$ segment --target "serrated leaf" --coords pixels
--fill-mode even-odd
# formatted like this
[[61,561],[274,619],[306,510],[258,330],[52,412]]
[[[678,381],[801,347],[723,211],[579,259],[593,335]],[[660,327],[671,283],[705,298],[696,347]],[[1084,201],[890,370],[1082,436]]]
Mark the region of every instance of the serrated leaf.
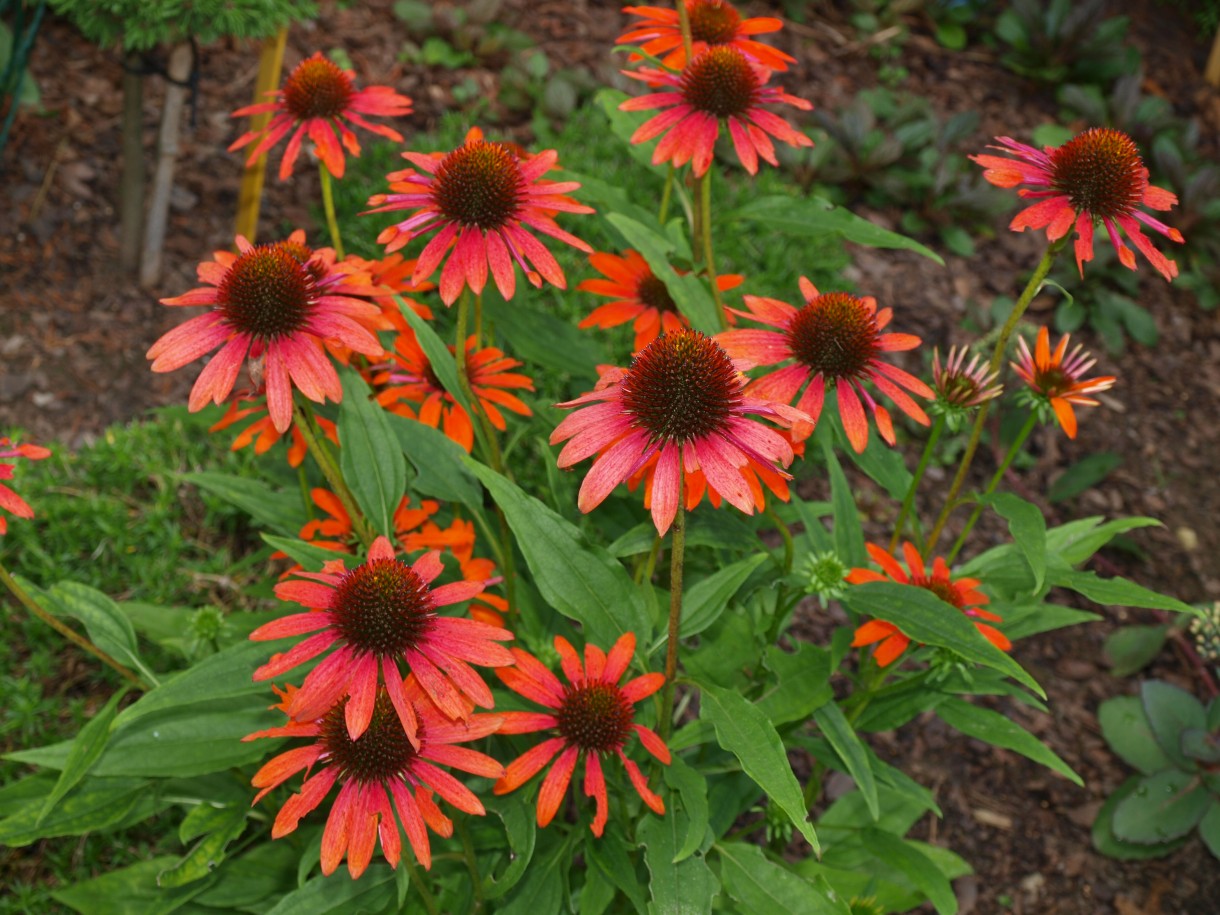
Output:
[[943,601],[926,589],[889,582],[870,582],[851,586],[841,600],[856,613],[888,621],[897,626],[914,641],[949,649],[969,661],[1000,671],[1028,687],[1044,699],[1045,693],[1035,680],[1010,657],[990,643],[961,611]]
[[535,584],[548,604],[566,616],[583,624],[591,640],[608,646],[627,631],[635,632],[639,644],[645,644],[651,630],[651,622],[641,594],[624,567],[610,556],[605,549],[590,542],[578,528],[499,474],[467,457],[466,465],[481,481],[503,511],[529,567]]
[[395,536],[394,515],[406,491],[407,482],[405,457],[385,410],[371,400],[369,388],[354,370],[344,369],[339,372],[345,395],[339,409],[338,432],[340,442],[339,463],[344,480],[360,508],[376,532],[391,538]]
[[1005,716],[989,709],[979,707],[959,699],[951,698],[937,705],[937,713],[948,725],[965,734],[999,747],[1012,750],[1059,773],[1077,785],[1083,786],[1083,780],[1056,754],[1030,733]]
[[702,855],[678,858],[679,836],[690,829],[685,816],[672,811],[665,817],[644,819],[637,831],[637,839],[646,849],[644,859],[650,874],[649,889],[651,902],[648,907],[649,915],[710,915],[714,898],[719,890],[719,884]]
[[57,803],[82,780],[103,752],[108,742],[111,726],[116,716],[119,703],[127,692],[125,688],[115,693],[101,710],[88,720],[74,739],[63,768],[55,785],[45,801],[35,825],[40,825]]
[[190,483],[215,495],[250,515],[256,522],[270,529],[289,536],[295,535],[308,519],[299,495],[296,491],[275,490],[258,480],[215,472],[200,471],[174,474],[174,478]]
[[778,915],[850,915],[850,910],[846,902],[812,882],[769,860],[758,846],[734,842],[726,842],[714,846],[720,860],[722,881],[729,895],[743,906],[743,912]]
[[851,775],[866,802],[870,814],[874,822],[880,817],[880,810],[876,783],[869,761],[867,750],[836,703],[828,702],[814,712],[813,717],[822,733]]
[[701,717],[711,721],[716,731],[717,740],[723,748],[736,756],[745,772],[789,818],[818,854],[819,848],[817,837],[809,820],[800,786],[788,760],[784,746],[774,726],[760,710],[737,692],[702,684]]
[[1046,576],[1046,525],[1041,510],[1035,505],[1008,493],[996,493],[984,498],[1008,523],[1009,530],[1017,546],[1024,556],[1034,577],[1034,592],[1041,591]]

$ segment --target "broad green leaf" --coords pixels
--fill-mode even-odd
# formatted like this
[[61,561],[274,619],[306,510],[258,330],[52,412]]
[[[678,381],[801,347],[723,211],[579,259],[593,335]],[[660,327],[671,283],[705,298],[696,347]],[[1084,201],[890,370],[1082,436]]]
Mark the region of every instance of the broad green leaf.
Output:
[[23,846],[43,838],[81,834],[101,830],[122,820],[144,801],[151,808],[149,793],[149,782],[141,779],[121,778],[89,778],[77,786],[58,802],[47,816],[42,816],[42,803],[32,803],[0,821],[0,845]]
[[344,554],[298,539],[283,537],[262,533],[261,538],[270,546],[277,550],[281,551],[307,571],[315,572],[320,570],[325,562],[337,559],[344,558]]
[[691,322],[692,327],[710,335],[719,332],[721,325],[714,300],[706,284],[693,274],[678,275],[667,259],[672,246],[669,240],[654,228],[619,213],[610,213],[605,218],[622,235],[629,245],[641,254],[656,277],[662,280],[678,308]]
[[1009,530],[1017,546],[1024,556],[1034,577],[1034,591],[1041,591],[1046,573],[1046,525],[1041,510],[1035,505],[1008,493],[996,493],[984,498],[1008,523]]
[[950,883],[929,859],[917,848],[895,835],[880,829],[866,827],[862,836],[866,846],[889,866],[904,874],[928,899],[940,915],[954,915],[957,911],[957,900]]
[[1077,566],[1084,562],[1116,536],[1130,530],[1152,526],[1162,526],[1156,519],[1145,517],[1134,517],[1119,519],[1102,524],[1100,517],[1093,517],[1066,524],[1049,530],[1047,534],[1047,553],[1056,556],[1069,566]]
[[804,198],[775,195],[755,198],[724,216],[726,221],[742,220],[764,224],[771,232],[815,238],[837,236],[846,240],[871,247],[910,250],[930,259],[943,266],[943,259],[927,247],[909,238],[882,228],[817,196]]
[[645,644],[651,629],[651,622],[641,594],[624,567],[599,546],[591,543],[579,529],[499,474],[468,458],[465,465],[479,478],[503,511],[529,567],[534,581],[545,600],[562,614],[583,624],[591,641],[608,646],[627,631],[635,632],[639,644]]
[[40,772],[0,786],[0,819],[10,816],[32,804],[37,804],[40,808],[43,801],[54,787],[57,778],[50,772]]
[[863,530],[853,493],[835,453],[829,437],[824,437],[821,441],[830,479],[834,520],[834,541],[836,553],[843,562],[850,567],[864,566],[866,561]]
[[[720,569],[711,575],[699,580],[684,593],[680,634],[684,638],[701,633],[714,623],[752,573],[771,558],[767,552],[760,552]],[[651,650],[655,651],[668,642],[668,632],[662,634]]]
[[184,843],[201,836],[201,840],[180,860],[158,875],[158,885],[168,888],[185,886],[207,877],[225,860],[227,847],[244,831],[249,810],[248,805],[241,804],[218,808],[202,803],[188,814],[180,828],[180,838]]
[[691,830],[685,814],[670,812],[664,817],[647,817],[637,830],[637,841],[646,847],[644,858],[650,874],[649,889],[651,901],[647,911],[652,915],[701,915],[711,913],[713,899],[719,891],[719,884],[702,855],[687,856],[678,861],[679,836]]
[[370,399],[369,388],[354,370],[344,369],[340,373],[344,394],[338,416],[339,462],[343,478],[361,510],[377,532],[392,539],[395,535],[394,515],[407,488],[406,464],[403,450],[390,424],[386,411]]
[[482,506],[482,491],[477,482],[462,463],[465,453],[462,447],[438,430],[412,419],[387,413],[386,418],[402,450],[417,472],[412,488],[425,495],[477,508]]
[[1035,602],[1013,605],[996,602],[988,608],[1002,617],[1003,622],[999,626],[1006,635],[1014,642],[1032,635],[1102,619],[1099,614],[1059,605],[1042,602]]
[[387,866],[373,865],[357,880],[351,880],[345,872],[330,877],[316,876],[279,900],[266,915],[354,915],[392,911],[395,901],[394,871]]
[[765,648],[765,665],[777,675],[778,683],[764,692],[757,702],[759,708],[775,726],[806,719],[815,710],[833,698],[833,691],[830,685],[831,659],[828,650],[800,641],[795,652],[788,653],[775,646]]
[[124,688],[114,694],[102,709],[84,725],[72,742],[72,746],[56,784],[46,799],[35,825],[40,824],[63,797],[82,780],[103,752],[109,738],[110,728],[116,716],[119,703],[128,691]]
[[1110,663],[1112,675],[1118,677],[1129,676],[1146,666],[1159,654],[1167,639],[1169,628],[1167,624],[1156,625],[1125,626],[1116,630],[1108,636],[1103,645],[1103,653]]
[[841,600],[857,613],[891,622],[916,642],[950,649],[967,660],[1005,673],[1045,699],[1045,693],[1033,678],[1006,654],[990,643],[964,614],[926,589],[889,582],[869,582],[850,587]]
[[847,902],[816,884],[769,860],[758,846],[737,842],[725,842],[714,846],[721,864],[720,874],[726,892],[742,906],[742,911],[763,915],[851,915]]
[[999,747],[1012,750],[1059,773],[1077,785],[1083,786],[1083,780],[1056,754],[1030,733],[1005,716],[989,709],[979,707],[958,699],[949,699],[937,705],[937,715],[949,725],[967,735]]
[[179,908],[208,888],[211,882],[203,882],[166,891],[157,885],[155,876],[176,860],[171,856],[155,858],[52,892],[53,898],[85,915],[163,915]]
[[1113,815],[1118,806],[1132,794],[1141,783],[1141,776],[1133,776],[1126,781],[1110,795],[1100,809],[1091,829],[1091,837],[1094,848],[1107,856],[1122,860],[1141,860],[1165,856],[1180,847],[1188,841],[1189,835],[1164,843],[1150,844],[1140,844],[1124,841],[1116,836],[1113,831]]
[[1048,493],[1049,500],[1054,503],[1065,501],[1081,494],[1102,481],[1122,463],[1121,455],[1111,452],[1098,452],[1090,455],[1067,468],[1051,482]]
[[461,388],[455,359],[448,346],[444,343],[430,324],[416,313],[404,300],[395,296],[399,309],[415,334],[417,340],[428,359],[433,372],[442,385],[466,410],[472,416],[471,406],[465,392]]
[[1194,774],[1177,770],[1168,770],[1140,777],[1131,793],[1115,806],[1111,827],[1115,837],[1126,842],[1155,845],[1174,840],[1187,834],[1197,825],[1208,810],[1210,795]]
[[491,874],[485,874],[483,878],[483,899],[488,900],[498,899],[518,884],[526,872],[533,857],[536,838],[535,818],[533,808],[518,793],[507,797],[497,797],[485,800],[485,805],[489,811],[499,816],[504,826],[510,850],[510,861],[498,877]]
[[577,327],[574,321],[551,310],[531,307],[518,298],[506,303],[489,291],[484,300],[484,308],[488,320],[494,321],[497,335],[503,338],[512,356],[524,361],[532,368],[543,367],[567,374],[591,384],[597,380],[597,367],[614,361],[599,338]]
[[813,717],[821,731],[852,777],[865,800],[871,817],[874,822],[879,818],[880,813],[876,782],[869,761],[867,750],[835,702],[828,702],[813,712]]
[[197,903],[220,909],[232,909],[243,907],[248,911],[263,911],[271,906],[261,903],[273,895],[289,892],[296,887],[295,872],[302,853],[287,842],[261,842],[238,857],[228,859],[225,863],[221,879],[213,882],[207,890],[195,899]]
[[1220,859],[1220,803],[1213,800],[1211,806],[1198,825],[1198,833],[1211,853],[1215,858]]
[[779,808],[783,810],[817,853],[819,849],[818,841],[808,817],[801,788],[788,760],[784,746],[774,726],[762,711],[736,691],[701,685],[701,716],[710,720],[715,728],[718,741],[722,747],[735,755],[745,771]]
[[1181,748],[1181,736],[1184,731],[1195,729],[1207,730],[1207,716],[1204,708],[1197,698],[1180,688],[1162,681],[1148,681],[1141,685],[1141,700],[1144,712],[1158,747],[1181,769],[1194,769],[1193,765],[1183,754]]
[[709,823],[708,790],[707,782],[703,775],[683,761],[681,757],[675,754],[663,773],[667,785],[679,793],[687,824],[686,834],[673,858],[673,863],[678,864],[691,855],[702,846]]
[[832,514],[833,508],[828,502],[809,502],[794,494],[791,503],[780,506],[779,511],[782,517],[788,518],[784,510],[791,510],[805,529],[796,537],[808,539],[810,548],[818,552],[828,552],[833,550],[834,546],[821,520],[823,516]]
[[302,505],[300,494],[295,491],[275,490],[259,480],[215,472],[201,471],[173,474],[176,478],[204,489],[247,513],[259,524],[284,535],[294,536],[307,521],[308,517]]
[[1189,605],[1175,598],[1155,592],[1120,577],[1104,579],[1091,572],[1066,569],[1055,569],[1048,577],[1052,585],[1068,588],[1099,604],[1107,605],[1167,610],[1197,615],[1197,611]]
[[[630,855],[628,846],[621,834],[619,825],[613,821],[599,839],[586,834],[585,856],[599,871],[630,899],[636,911],[642,913],[647,910],[645,882]],[[655,818],[645,813],[644,821]]]
[[609,909],[617,894],[617,888],[595,868],[584,868],[585,880],[580,892],[578,911],[583,915],[601,915]]
[[564,891],[563,875],[569,862],[561,862],[561,856],[568,846],[556,843],[540,856],[536,856],[534,866],[526,869],[525,874],[506,903],[492,907],[498,915],[541,915],[545,913],[562,911],[562,902]]
[[1139,698],[1134,696],[1119,696],[1103,701],[1098,710],[1098,720],[1104,737],[1112,750],[1129,764],[1143,773],[1148,774],[1173,767],[1173,763],[1158,746]]

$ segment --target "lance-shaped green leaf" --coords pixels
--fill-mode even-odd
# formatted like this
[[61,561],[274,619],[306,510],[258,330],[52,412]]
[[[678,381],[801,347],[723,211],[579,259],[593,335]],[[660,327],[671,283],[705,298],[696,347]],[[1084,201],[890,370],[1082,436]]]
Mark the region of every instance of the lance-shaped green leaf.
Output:
[[283,537],[262,533],[261,537],[267,544],[277,550],[281,551],[308,571],[315,572],[320,570],[325,562],[334,560],[340,557],[336,552],[299,539]]
[[928,857],[914,845],[893,834],[877,828],[869,827],[863,831],[863,840],[866,847],[889,866],[907,876],[912,882],[930,901],[939,915],[954,915],[957,911],[957,899],[948,880]]
[[937,714],[948,724],[962,733],[999,747],[1012,750],[1057,772],[1076,784],[1083,786],[1083,781],[1068,764],[1033,735],[1005,716],[994,711],[976,706],[959,699],[951,698],[937,705]]
[[823,734],[846,767],[864,798],[874,823],[879,817],[880,813],[876,781],[869,761],[867,750],[836,703],[828,702],[813,712],[813,716]]
[[228,846],[244,831],[248,810],[247,804],[240,804],[218,808],[201,803],[190,811],[179,829],[179,839],[185,843],[197,838],[201,839],[182,859],[158,875],[158,884],[162,887],[181,887],[203,879],[213,872],[225,859]]
[[710,915],[714,898],[719,890],[719,884],[701,854],[677,859],[680,837],[690,829],[685,814],[674,811],[661,818],[648,817],[637,830],[637,841],[645,846],[645,862],[649,870],[650,915]]
[[[683,638],[701,633],[714,623],[724,611],[732,598],[754,571],[770,559],[769,553],[759,552],[729,565],[698,581],[688,589],[684,594],[680,633]],[[668,642],[668,632],[662,634],[652,648],[654,652]]]
[[461,387],[454,356],[430,324],[421,317],[400,297],[394,296],[400,311],[414,332],[417,340],[424,352],[434,373],[445,389],[461,404],[468,414],[473,415],[469,401]]
[[477,482],[462,463],[465,453],[462,447],[439,431],[416,420],[387,413],[387,419],[397,438],[398,444],[418,473],[412,486],[421,493],[450,502],[459,502],[473,508],[482,507],[482,492]]
[[103,709],[88,721],[74,739],[63,768],[53,789],[46,799],[35,825],[40,825],[57,803],[82,780],[103,752],[109,738],[110,728],[117,713],[118,704],[126,693],[127,689],[121,689],[112,696]]
[[685,835],[673,858],[673,863],[679,863],[697,851],[703,843],[709,822],[708,785],[703,775],[683,761],[681,757],[674,755],[669,766],[662,771],[667,785],[679,793],[687,824]]
[[147,860],[53,892],[52,898],[78,912],[90,915],[163,915],[182,908],[209,887],[213,881],[206,881],[169,890],[158,887],[155,876],[176,861],[171,855]]
[[344,480],[360,508],[376,531],[388,537],[394,537],[394,515],[407,487],[406,463],[403,451],[391,426],[386,411],[369,399],[369,388],[354,370],[346,369],[340,372],[344,393],[338,421],[340,467]]
[[266,915],[348,915],[348,913],[396,911],[395,900],[394,870],[386,866],[372,865],[358,880],[330,878],[318,875],[281,899]]
[[177,479],[193,484],[221,498],[250,515],[258,523],[281,534],[294,535],[308,519],[301,503],[300,494],[294,491],[275,490],[262,481],[216,472],[200,471],[174,474]]
[[825,886],[808,880],[767,858],[758,846],[736,842],[726,842],[714,846],[720,860],[722,881],[728,894],[742,905],[742,911],[772,915],[851,915],[846,901],[829,892]]
[[1046,574],[1046,525],[1041,510],[1035,505],[1008,493],[994,493],[981,499],[986,504],[990,504],[1007,522],[1015,543],[1024,556],[1034,577],[1034,592],[1041,590]]
[[830,436],[824,434],[822,438],[823,450],[830,478],[834,521],[834,540],[836,553],[843,562],[852,567],[863,566],[866,558],[863,531],[853,493],[834,451]]

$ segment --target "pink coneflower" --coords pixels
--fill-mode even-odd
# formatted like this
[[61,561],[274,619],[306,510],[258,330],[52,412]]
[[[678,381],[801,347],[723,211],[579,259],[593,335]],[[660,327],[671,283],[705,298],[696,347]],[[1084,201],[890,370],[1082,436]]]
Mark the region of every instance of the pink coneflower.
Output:
[[744,380],[725,351],[701,332],[683,330],[660,337],[637,355],[628,369],[611,368],[603,374],[594,390],[559,407],[587,407],[568,415],[552,433],[551,444],[570,439],[558,458],[558,467],[567,468],[590,456],[598,455],[580,489],[578,505],[586,513],[601,503],[615,487],[643,469],[655,458],[657,463],[647,484],[652,517],[659,533],[667,531],[676,514],[682,473],[701,470],[710,486],[741,511],[751,515],[757,505],[746,475],[753,470],[784,475],[775,465],[789,466],[793,458],[792,444],[781,433],[746,418],[751,414],[763,416],[780,425],[798,430],[798,439],[806,436],[811,428],[806,415],[787,406],[744,396]]
[[[696,55],[712,46],[732,46],[757,63],[772,70],[783,71],[796,60],[782,51],[754,40],[751,36],[778,31],[783,28],[783,21],[773,17],[743,17],[727,0],[685,0],[691,30],[692,50]],[[616,40],[617,44],[639,45],[642,52],[661,59],[668,68],[681,69],[686,61],[677,9],[651,6],[624,7],[623,12],[640,17],[640,21],[630,24],[627,31]],[[632,61],[640,59],[638,55],[633,55]]]
[[584,795],[595,798],[596,812],[590,830],[600,838],[608,818],[608,798],[601,759],[613,755],[619,758],[639,796],[658,816],[665,813],[664,801],[648,788],[646,776],[622,751],[633,731],[648,752],[665,765],[671,762],[671,752],[659,736],[649,728],[634,722],[634,704],[657,692],[666,682],[663,673],[647,673],[618,686],[635,652],[635,635],[628,633],[619,638],[608,655],[597,646],[587,643],[583,662],[571,644],[560,635],[554,641],[569,685],[564,685],[535,656],[514,648],[515,667],[496,670],[501,680],[515,692],[548,708],[548,712],[502,712],[501,734],[521,734],[548,731],[553,735],[511,762],[493,790],[497,794],[509,793],[522,785],[558,756],[542,783],[537,804],[537,824],[545,828],[557,813],[581,756],[585,759]]
[[981,155],[970,157],[985,168],[984,178],[999,187],[1030,186],[1019,191],[1020,197],[1040,199],[1011,220],[1011,230],[1046,229],[1048,240],[1055,241],[1076,229],[1075,254],[1082,277],[1084,262],[1094,259],[1093,234],[1098,220],[1105,228],[1123,266],[1135,269],[1135,255],[1120,239],[1118,227],[1168,281],[1178,274],[1177,264],[1159,252],[1141,230],[1140,223],[1180,244],[1184,240],[1181,233],[1136,208],[1142,205],[1165,212],[1178,202],[1175,194],[1148,184],[1148,173],[1135,143],[1127,134],[1112,128],[1091,128],[1060,147],[1039,150],[1006,137],[996,138],[1001,145],[989,147],[1013,154],[1016,158]]
[[[487,778],[500,778],[505,770],[496,760],[462,745],[494,733],[502,721],[498,715],[473,714],[456,723],[438,711],[411,675],[395,687],[420,724],[414,739],[404,731],[389,690],[376,692],[367,729],[359,737],[352,737],[347,726],[347,710],[353,700],[345,699],[319,716],[249,734],[245,740],[267,737],[313,739],[309,745],[293,747],[268,762],[255,775],[251,784],[260,789],[254,803],[304,769],[306,773],[300,791],[289,798],[277,814],[271,833],[274,840],[294,832],[302,818],[322,802],[336,782],[341,788],[327,816],[321,844],[321,871],[329,877],[346,855],[349,874],[357,879],[370,863],[379,837],[386,861],[396,869],[403,849],[396,814],[417,861],[430,870],[431,856],[428,828],[442,837],[452,836],[453,824],[433,800],[433,793],[463,812],[481,816],[486,811],[478,798],[440,765]],[[290,686],[279,709],[286,711],[296,693]]]
[[403,136],[390,128],[368,122],[363,115],[398,117],[411,113],[411,100],[386,86],[372,86],[356,91],[352,75],[318,53],[297,65],[279,90],[267,94],[275,100],[244,107],[233,112],[233,118],[272,112],[274,115],[264,129],[245,133],[228,148],[233,151],[259,139],[248,158],[247,168],[265,152],[292,133],[280,164],[279,177],[282,181],[290,176],[304,138],[309,136],[319,157],[334,177],[341,178],[345,170],[344,146],[354,156],[359,157],[360,147],[356,137],[343,122],[348,122],[394,141],[401,143]]
[[417,167],[387,175],[393,193],[374,195],[369,201],[373,213],[413,209],[419,212],[381,232],[377,239],[391,253],[420,236],[439,229],[420,254],[411,281],[417,284],[431,275],[453,247],[441,273],[440,292],[445,305],[451,305],[466,285],[478,295],[485,287],[489,271],[503,297],[510,300],[515,290],[515,261],[533,285],[540,288],[543,279],[560,288],[566,288],[565,276],[552,254],[526,228],[541,232],[588,253],[592,250],[587,244],[557,226],[553,217],[556,212],[593,213],[592,209],[565,195],[581,186],[577,183],[539,180],[558,163],[555,149],[523,158],[507,144],[484,141],[481,129],[471,128],[463,145],[447,154],[406,152],[401,155]]
[[633,144],[645,142],[665,133],[652,155],[653,164],[671,162],[676,168],[691,161],[695,176],[702,176],[711,165],[721,120],[725,120],[739,160],[749,173],[757,173],[759,157],[773,165],[778,164],[770,136],[797,147],[811,147],[814,142],[762,105],[788,104],[802,110],[811,110],[812,103],[786,93],[779,87],[765,86],[771,71],[754,63],[734,46],[715,46],[699,55],[678,74],[646,68],[623,73],[654,86],[668,86],[669,90],[628,100],[619,106],[624,111],[666,109],[641,125],[630,138]]
[[483,591],[489,581],[462,581],[428,588],[444,569],[438,551],[427,552],[412,565],[397,560],[388,538],[377,537],[366,562],[348,571],[342,558],[325,564],[321,573],[300,572],[297,579],[277,584],[276,596],[312,608],[310,612],[287,616],[254,630],[251,640],[269,640],[314,633],[290,650],[274,656],[254,673],[255,680],[272,679],[339,644],[339,648],[309,672],[286,712],[295,719],[319,719],[346,694],[350,699],[344,710],[349,733],[354,740],[364,732],[372,718],[379,680],[383,683],[409,737],[416,740],[417,722],[402,688],[398,662],[404,661],[428,695],[449,718],[465,717],[467,701],[483,707],[493,706],[492,693],[469,663],[487,666],[512,664],[512,655],[496,642],[512,639],[511,632],[468,619],[439,616],[437,608],[465,601]]
[[879,358],[882,353],[914,349],[921,343],[919,336],[882,332],[893,316],[889,307],[878,311],[876,299],[837,292],[822,294],[803,276],[798,283],[807,302],[799,309],[775,299],[752,296],[743,297],[749,312],[738,313],[773,327],[777,331],[742,329],[726,331],[716,338],[731,356],[754,366],[793,362],[750,383],[747,393],[788,404],[804,388],[796,407],[816,420],[820,416],[827,387],[835,388],[844,429],[854,450],[861,453],[867,445],[868,425],[865,409],[874,417],[882,437],[892,445],[895,439],[890,413],[865,390],[863,383],[868,380],[912,418],[926,426],[930,421],[923,410],[902,388],[929,399],[934,392],[919,379]]
[[1035,349],[1032,355],[1023,337],[1019,341],[1018,361],[1010,364],[1025,382],[1035,401],[1051,407],[1061,427],[1070,438],[1076,438],[1077,424],[1073,406],[1097,406],[1099,402],[1090,395],[1102,392],[1112,387],[1116,380],[1115,376],[1103,376],[1087,379],[1083,375],[1096,364],[1096,359],[1079,344],[1068,354],[1070,335],[1065,334],[1052,353],[1049,342],[1049,330],[1043,326],[1038,333]]
[[[3,459],[23,458],[31,460],[41,460],[50,456],[51,452],[47,448],[30,444],[15,445],[8,436],[0,436],[0,481],[12,480],[16,464],[2,463]],[[0,482],[0,507],[18,517],[27,520],[35,517],[31,507],[9,487]],[[0,536],[7,532],[7,518],[0,514]]]
[[998,382],[998,373],[991,371],[988,362],[980,355],[974,354],[967,364],[968,348],[955,346],[950,348],[946,361],[942,366],[938,348],[934,348],[932,365],[933,383],[936,399],[929,410],[944,417],[952,430],[956,429],[968,416],[971,410],[999,396],[1004,388]]
[[366,295],[371,291],[360,275],[352,275],[335,263],[332,249],[309,250],[303,243],[304,233],[294,232],[288,241],[256,245],[237,235],[238,254],[216,251],[215,260],[200,264],[197,273],[204,286],[160,302],[172,306],[212,306],[206,314],[196,316],[163,335],[147,352],[154,372],[172,371],[222,346],[198,377],[188,400],[191,412],[201,409],[209,400],[219,404],[230,394],[243,362],[249,357],[251,377],[257,390],[265,382],[269,415],[277,432],[286,433],[292,421],[293,387],[315,402],[342,400],[342,386],[322,344],[331,340],[372,358],[382,355],[381,344],[365,324],[379,320],[379,308],[352,295]]

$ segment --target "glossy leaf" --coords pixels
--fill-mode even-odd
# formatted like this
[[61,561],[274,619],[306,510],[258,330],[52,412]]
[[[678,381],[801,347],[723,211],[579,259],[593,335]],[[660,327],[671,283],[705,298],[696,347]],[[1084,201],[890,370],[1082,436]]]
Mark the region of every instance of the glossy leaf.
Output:
[[767,858],[758,846],[735,842],[725,842],[714,846],[720,862],[720,872],[725,891],[742,906],[742,911],[769,915],[850,915],[850,910],[845,901],[835,897],[824,889]]
[[959,699],[951,698],[937,705],[937,715],[950,726],[967,735],[999,747],[1012,750],[1059,773],[1077,785],[1083,786],[1083,780],[1056,754],[1033,735],[1000,713],[968,703]]

